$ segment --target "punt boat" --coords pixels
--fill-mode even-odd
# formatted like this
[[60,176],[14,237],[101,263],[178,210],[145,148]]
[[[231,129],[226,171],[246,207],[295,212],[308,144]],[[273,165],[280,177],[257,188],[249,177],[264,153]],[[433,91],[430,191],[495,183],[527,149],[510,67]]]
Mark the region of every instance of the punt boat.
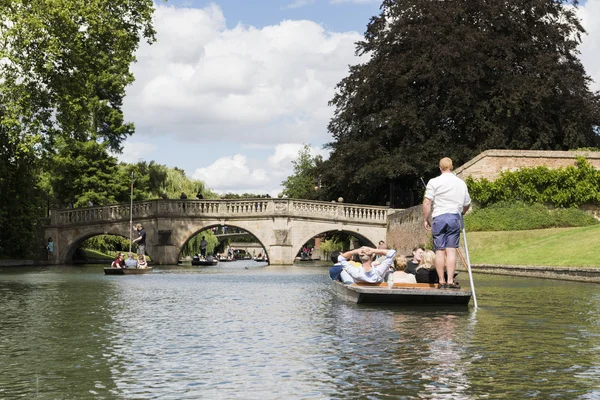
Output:
[[197,266],[210,266],[217,265],[219,261],[216,259],[214,259],[210,261],[208,260],[192,260],[192,265]]
[[471,298],[471,291],[464,289],[439,289],[437,284],[419,283],[414,284],[406,283],[395,283],[393,287],[388,287],[388,283],[364,283],[364,282],[346,285],[338,281],[332,281],[333,288],[334,292],[345,300],[357,303],[370,303],[412,305],[432,305],[455,306],[467,306]]
[[142,268],[116,268],[108,267],[104,269],[105,275],[131,275],[148,274],[152,274],[152,267]]

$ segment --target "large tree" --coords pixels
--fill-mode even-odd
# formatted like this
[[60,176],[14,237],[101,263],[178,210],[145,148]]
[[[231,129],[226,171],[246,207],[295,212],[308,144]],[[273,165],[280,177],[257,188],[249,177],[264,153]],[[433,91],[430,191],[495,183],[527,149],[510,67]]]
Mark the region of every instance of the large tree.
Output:
[[60,140],[66,143],[92,140],[106,143],[109,148],[119,151],[121,142],[133,132],[133,125],[125,121],[121,108],[126,86],[134,80],[129,68],[141,39],[154,40],[152,17],[154,6],[152,0],[0,0],[0,224],[3,228],[0,234],[0,255],[23,256],[24,242],[32,242],[34,214],[37,208],[36,177],[47,164],[41,163],[45,156],[53,153],[53,146]]
[[333,151],[319,172],[330,197],[342,196],[350,201],[384,204],[391,181],[414,189],[420,176],[430,177],[437,173],[437,162],[441,156],[451,156],[458,166],[485,149],[537,149],[562,150],[597,145],[600,120],[600,96],[589,89],[590,79],[579,60],[577,47],[584,31],[576,15],[577,1],[551,0],[494,1],[452,0],[441,1],[421,0],[384,0],[381,13],[370,20],[363,41],[357,43],[357,54],[370,57],[368,62],[350,68],[349,75],[338,84],[336,94],[330,103],[337,109],[328,127],[335,140],[328,145]]
[[321,185],[318,179],[316,171],[319,164],[322,163],[322,157],[319,155],[312,155],[310,146],[306,143],[300,150],[296,159],[292,161],[294,172],[282,182],[283,189],[283,194],[290,198],[305,199],[313,199],[318,196],[318,191]]

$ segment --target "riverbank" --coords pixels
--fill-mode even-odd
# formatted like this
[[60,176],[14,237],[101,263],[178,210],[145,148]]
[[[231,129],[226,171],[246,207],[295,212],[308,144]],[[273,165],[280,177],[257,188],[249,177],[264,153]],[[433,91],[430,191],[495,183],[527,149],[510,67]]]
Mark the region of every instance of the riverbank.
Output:
[[[600,268],[588,267],[567,267],[545,266],[529,266],[507,265],[481,264],[472,264],[473,273],[483,273],[488,274],[539,278],[582,282],[593,283],[600,283]],[[465,273],[467,271],[462,269]]]

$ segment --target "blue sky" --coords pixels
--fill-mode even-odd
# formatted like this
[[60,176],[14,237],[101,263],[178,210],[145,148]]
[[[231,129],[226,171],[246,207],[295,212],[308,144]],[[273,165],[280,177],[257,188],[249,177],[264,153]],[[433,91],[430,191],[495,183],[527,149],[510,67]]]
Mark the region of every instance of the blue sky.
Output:
[[[331,140],[326,128],[334,110],[326,104],[334,95],[335,85],[348,73],[348,65],[366,61],[354,56],[355,42],[361,39],[369,19],[379,12],[380,0],[263,0],[259,1],[225,0],[172,0],[157,3],[155,22],[158,42],[151,46],[142,43],[137,54],[138,62],[131,67],[137,81],[128,89],[124,105],[125,118],[136,124],[136,133],[126,141],[120,160],[128,162],[144,160],[183,168],[188,176],[205,181],[216,192],[244,192],[278,194],[281,190],[281,183],[292,171],[292,161],[304,143],[312,145],[314,152],[328,156],[321,146]],[[600,0],[588,0],[580,10],[582,21],[589,34],[581,47],[583,65],[596,81],[600,81]]]

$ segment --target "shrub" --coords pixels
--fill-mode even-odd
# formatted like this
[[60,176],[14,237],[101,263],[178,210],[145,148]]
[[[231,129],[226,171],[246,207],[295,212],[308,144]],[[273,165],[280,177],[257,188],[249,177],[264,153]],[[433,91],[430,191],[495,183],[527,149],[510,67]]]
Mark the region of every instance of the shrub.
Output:
[[593,216],[581,210],[574,208],[567,208],[549,209],[545,206],[541,204],[529,204],[522,202],[501,202],[488,207],[477,210],[469,214],[465,218],[465,223],[467,228],[471,231],[499,231],[540,229],[558,227],[576,227],[597,224],[598,222]]
[[466,181],[473,201],[484,207],[495,203],[508,201],[513,202],[518,201],[530,204],[536,203],[547,204],[562,208],[577,207],[586,203],[600,204],[600,172],[591,166],[589,162],[582,157],[577,157],[576,165],[563,168],[551,169],[546,167],[524,168],[511,172],[505,171],[494,181],[483,179],[475,180],[468,177]]

